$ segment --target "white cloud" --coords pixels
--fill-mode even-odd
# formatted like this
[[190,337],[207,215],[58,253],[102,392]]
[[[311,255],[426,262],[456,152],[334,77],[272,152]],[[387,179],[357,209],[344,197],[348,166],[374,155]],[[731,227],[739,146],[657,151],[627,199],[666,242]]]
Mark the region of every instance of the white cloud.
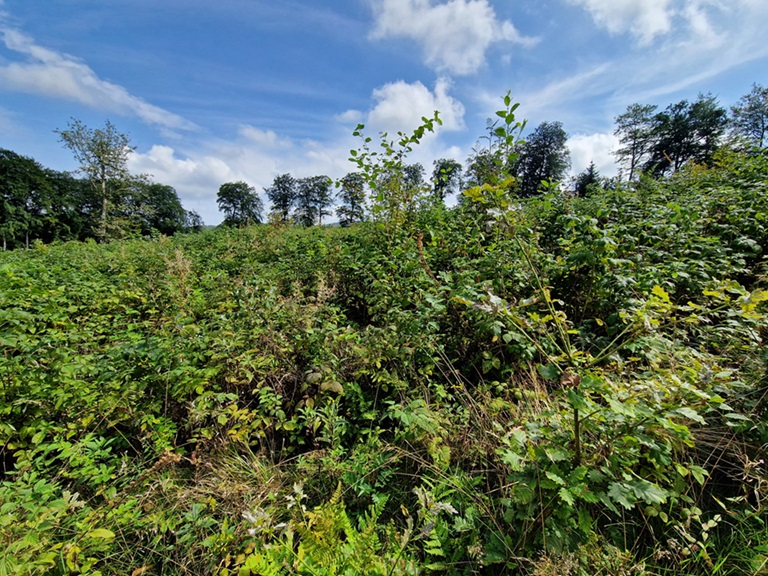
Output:
[[629,32],[638,38],[641,43],[647,44],[658,35],[667,33],[671,30],[674,13],[672,6],[673,0],[567,0],[572,4],[580,6],[588,10],[597,24],[603,27],[613,34]]
[[[768,56],[768,45],[765,41],[764,22],[768,21],[768,3],[763,0],[732,0],[727,4],[720,0],[688,0],[679,8],[686,25],[660,46],[652,48],[654,52],[640,51],[630,58],[616,65],[616,69],[621,71],[621,81],[615,84],[617,100],[626,103],[637,101],[648,101],[656,103],[660,97],[688,92],[687,98],[692,97],[691,87],[705,85],[704,92],[709,81],[728,71],[737,69],[747,63]],[[648,65],[649,57],[662,64],[658,66]]]
[[279,138],[275,131],[269,130],[262,130],[249,125],[242,125],[239,130],[239,135],[249,141],[264,147],[276,149],[277,148],[286,148],[291,146],[290,142]]
[[691,45],[702,51],[726,45],[729,36],[736,37],[747,31],[748,36],[756,22],[762,23],[768,12],[768,4],[763,0],[649,0],[566,0],[571,4],[582,7],[590,13],[596,24],[612,34],[630,33],[643,45],[648,45],[658,37],[672,38],[673,43]]
[[375,27],[371,34],[373,39],[394,38],[406,38],[421,43],[427,64],[439,70],[459,75],[470,74],[477,71],[485,62],[485,55],[490,46],[497,42],[506,41],[524,45],[532,45],[536,40],[522,36],[510,21],[499,21],[493,8],[487,0],[455,0],[434,4],[432,0],[374,0],[373,6],[376,18]]
[[618,138],[611,133],[595,133],[593,134],[580,134],[570,137],[567,142],[571,155],[571,172],[575,175],[587,168],[590,162],[594,162],[597,170],[601,175],[609,177],[617,174],[617,167],[612,152],[618,148]]
[[407,134],[422,123],[422,117],[431,118],[436,110],[440,112],[441,126],[436,126],[436,130],[459,130],[464,128],[464,105],[449,94],[450,82],[444,79],[438,79],[433,92],[420,82],[408,83],[401,81],[389,83],[373,91],[374,106],[367,114],[366,125],[375,130],[394,134],[401,131]]
[[129,168],[132,173],[143,173],[150,174],[153,180],[162,183],[172,185],[179,194],[189,199],[199,200],[214,197],[220,185],[225,182],[242,179],[240,174],[236,171],[217,155],[207,155],[203,154],[185,158],[179,157],[174,149],[168,146],[160,145],[154,145],[146,154],[134,153],[129,158]]
[[102,79],[87,65],[75,57],[53,51],[35,44],[33,39],[15,29],[5,28],[0,30],[5,48],[27,57],[25,61],[0,63],[0,85],[5,90],[41,95],[53,98],[76,101],[90,107],[113,111],[117,113],[135,115],[145,122],[167,129],[195,129],[194,124],[177,115],[149,103],[138,97],[132,95],[123,87]]
[[[565,103],[589,95],[593,95],[606,90],[612,79],[613,66],[609,63],[603,63],[586,70],[579,71],[570,76],[559,78],[531,92],[512,93],[513,100],[521,103],[520,112],[527,117],[547,117],[552,109],[562,109]],[[490,106],[499,107],[499,96],[487,94],[482,99]]]
[[[360,145],[359,140],[346,131],[327,141],[298,140],[285,137],[275,132],[244,124],[233,139],[208,142],[203,149],[183,151],[162,145],[155,145],[145,153],[134,153],[129,160],[130,172],[151,174],[154,181],[173,186],[187,209],[197,210],[207,224],[219,223],[222,217],[216,205],[216,195],[221,183],[242,180],[255,187],[265,201],[262,189],[269,187],[277,174],[289,173],[298,178],[324,174],[336,179],[357,168],[348,161],[350,150]],[[421,162],[429,174],[433,158],[445,157],[463,159],[462,151],[455,147],[447,147],[440,141],[439,132],[463,129],[464,106],[449,94],[450,82],[440,79],[432,91],[419,82],[409,84],[401,81],[385,85],[372,91],[372,107],[366,112],[345,112],[343,116],[363,121],[366,125],[366,134],[373,135],[380,131],[388,131],[392,137],[398,130],[408,134],[420,124],[422,116],[431,117],[435,110],[440,110],[444,125],[436,127],[436,133],[425,135],[420,145],[408,156],[407,163]]]
[[335,119],[339,122],[345,124],[357,124],[363,120],[363,113],[358,110],[351,109],[335,116]]

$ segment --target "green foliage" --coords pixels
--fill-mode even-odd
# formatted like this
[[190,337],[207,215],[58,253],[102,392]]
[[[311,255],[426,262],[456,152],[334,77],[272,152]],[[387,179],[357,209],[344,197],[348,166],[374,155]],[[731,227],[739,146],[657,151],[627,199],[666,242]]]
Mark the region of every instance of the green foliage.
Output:
[[614,153],[618,162],[626,171],[626,179],[631,182],[641,175],[643,162],[653,145],[654,133],[652,118],[658,106],[654,105],[642,105],[635,103],[629,105],[626,111],[615,119],[616,128],[614,133],[619,139],[621,145]]
[[[288,497],[288,507],[295,510],[293,518],[289,522],[275,525],[269,513],[260,509],[244,513],[244,517],[254,527],[249,530],[254,536],[264,534],[275,540],[258,545],[254,551],[240,557],[236,563],[237,573],[226,568],[220,573],[225,576],[233,572],[241,576],[271,574],[306,574],[315,575],[370,574],[380,576],[414,574],[418,572],[414,562],[403,557],[403,550],[410,536],[410,530],[399,537],[401,545],[392,549],[384,549],[378,533],[378,522],[384,502],[369,508],[355,524],[348,514],[342,498],[340,485],[329,501],[309,511],[303,503],[306,496],[301,485],[294,486],[294,493]],[[391,525],[387,531],[390,538],[397,538]]]
[[261,222],[263,209],[262,201],[256,193],[254,188],[250,186],[244,181],[225,183],[221,185],[217,194],[217,202],[219,209],[225,213],[224,226],[242,226]]
[[570,153],[567,146],[567,134],[560,122],[542,122],[526,140],[518,145],[519,151],[515,164],[515,173],[518,179],[517,192],[524,197],[533,196],[539,192],[543,182],[558,182],[563,180],[566,172],[570,165]]
[[462,185],[462,166],[458,161],[451,159],[446,159],[442,158],[434,161],[434,167],[432,175],[433,188],[433,192],[435,196],[439,201],[443,202],[448,194],[460,192]]
[[520,137],[526,126],[526,121],[517,120],[515,113],[520,103],[513,103],[510,91],[503,98],[505,108],[496,112],[497,119],[488,122],[487,146],[478,150],[469,159],[467,163],[466,178],[469,189],[486,186],[504,188],[509,189],[514,182],[515,167],[519,157],[519,148],[525,143]]
[[265,191],[271,203],[272,207],[271,213],[279,222],[286,223],[289,221],[290,212],[296,200],[297,190],[297,181],[289,174],[283,174],[275,177],[272,186],[266,189]]
[[328,176],[315,176],[306,178],[298,179],[295,200],[295,209],[294,218],[298,224],[306,226],[312,226],[318,224],[322,224],[322,217],[330,214],[328,208],[332,202],[332,195],[331,193],[332,181]]
[[685,100],[669,105],[662,112],[656,112],[656,105],[631,104],[625,113],[616,118],[616,133],[622,145],[615,153],[619,162],[628,169],[628,179],[631,181],[642,173],[658,177],[675,173],[688,163],[711,165],[727,124],[727,111],[718,104],[714,96],[701,94],[693,103]]
[[736,136],[743,139],[752,146],[759,150],[763,150],[768,144],[768,89],[758,84],[754,84],[749,94],[742,96],[737,104],[731,108],[731,118],[729,123],[732,131]]
[[98,222],[95,232],[96,237],[102,240],[107,240],[119,231],[119,226],[110,220],[110,208],[122,205],[127,183],[131,178],[127,169],[128,157],[134,150],[127,135],[120,133],[112,123],[107,121],[104,128],[91,129],[78,120],[72,118],[66,130],[55,130],[64,146],[70,150],[80,165],[79,171],[84,174],[91,185],[99,201],[99,211]]
[[[365,145],[356,154],[364,181],[376,196],[372,221],[349,227],[223,227],[198,234],[100,244],[71,242],[0,254],[0,574],[536,574],[747,574],[761,571],[766,559],[766,354],[762,345],[768,309],[765,262],[768,165],[764,157],[722,150],[711,167],[685,167],[666,181],[641,180],[634,189],[594,187],[580,199],[555,190],[521,200],[508,173],[468,189],[461,205],[449,210],[431,199],[406,154],[430,127],[374,151]],[[497,135],[498,167],[514,163],[521,124],[507,95]]]
[[340,189],[337,195],[342,204],[336,210],[337,215],[341,226],[347,226],[364,221],[365,217],[365,182],[361,173],[357,172],[351,172],[346,175],[335,184]]
[[102,240],[117,239],[140,235],[165,234],[199,230],[202,226],[199,215],[184,210],[173,187],[150,182],[146,176],[131,176],[126,169],[127,156],[133,151],[126,136],[118,133],[113,125],[107,123],[104,129],[92,130],[74,119],[68,130],[58,131],[65,145],[73,151],[84,178],[78,179],[70,174],[46,169],[32,159],[0,148],[0,232],[3,250],[24,247],[28,249],[35,240],[47,243],[60,240],[96,238]]
[[380,133],[379,150],[371,150],[372,138],[364,135],[363,131],[365,127],[361,124],[356,127],[354,135],[363,141],[360,149],[350,151],[350,159],[358,168],[371,193],[373,220],[385,225],[389,238],[397,231],[410,231],[418,208],[427,190],[423,182],[423,167],[415,165],[409,166],[405,161],[407,155],[421,140],[426,132],[433,132],[436,124],[442,124],[437,111],[432,118],[422,117],[422,123],[410,136],[398,131],[397,141],[390,140],[387,133]]

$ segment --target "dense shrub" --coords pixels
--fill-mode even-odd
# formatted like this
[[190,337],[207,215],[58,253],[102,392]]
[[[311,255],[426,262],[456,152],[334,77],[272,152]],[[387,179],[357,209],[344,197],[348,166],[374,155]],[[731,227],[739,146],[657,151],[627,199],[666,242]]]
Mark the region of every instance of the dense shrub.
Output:
[[456,209],[424,204],[399,231],[375,221],[341,229],[260,226],[113,244],[69,243],[0,254],[0,454],[3,460],[0,511],[0,574],[357,574],[529,574],[756,573],[766,561],[765,391],[766,230],[768,166],[762,158],[722,155],[714,169],[686,169],[669,180],[571,198],[557,191],[519,202],[501,187],[475,191]]

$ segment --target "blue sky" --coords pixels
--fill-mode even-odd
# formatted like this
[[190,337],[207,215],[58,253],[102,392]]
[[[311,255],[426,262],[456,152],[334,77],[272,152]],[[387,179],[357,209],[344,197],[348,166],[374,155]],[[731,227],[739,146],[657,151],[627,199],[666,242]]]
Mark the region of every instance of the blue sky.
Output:
[[528,119],[531,130],[542,121],[561,121],[569,135],[574,174],[594,160],[603,175],[612,175],[613,119],[633,102],[665,105],[710,91],[729,107],[756,84],[768,85],[767,1],[763,0],[339,0],[0,0],[0,146],[34,158],[54,170],[75,170],[75,163],[54,132],[74,117],[95,128],[109,120],[138,147],[130,160],[131,170],[175,187],[186,208],[198,211],[208,225],[222,220],[214,201],[220,184],[243,179],[260,191],[282,172],[301,177],[325,174],[337,178],[354,169],[347,152],[358,145],[351,132],[358,122],[366,123],[368,133],[411,131],[423,116],[439,109],[444,125],[411,155],[431,172],[432,160],[445,156],[464,162],[508,89],[520,104],[519,115]]

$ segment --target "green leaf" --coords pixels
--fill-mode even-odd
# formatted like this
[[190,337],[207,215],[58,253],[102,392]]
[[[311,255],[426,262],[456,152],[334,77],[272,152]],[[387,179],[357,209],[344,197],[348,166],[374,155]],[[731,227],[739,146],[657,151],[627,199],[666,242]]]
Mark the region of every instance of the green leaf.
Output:
[[636,500],[635,500],[629,487],[624,484],[614,482],[609,485],[608,495],[611,499],[626,509],[629,510],[633,508]]
[[633,493],[639,499],[649,504],[660,504],[666,502],[669,493],[661,488],[657,485],[644,480],[637,480],[629,483]]
[[505,450],[500,453],[502,461],[508,465],[509,465],[512,470],[518,472],[522,471],[523,468],[524,458],[519,455],[511,450]]
[[555,473],[550,471],[546,471],[545,474],[547,478],[548,478],[557,484],[561,486],[565,486],[566,482],[562,477]]
[[560,371],[556,365],[552,364],[544,365],[540,364],[536,366],[540,375],[544,378],[549,381],[557,381]]
[[706,476],[710,475],[705,469],[699,466],[693,465],[690,468],[691,474],[700,485],[704,484]]
[[674,410],[674,414],[675,413],[701,424],[706,424],[706,423],[703,417],[690,407],[681,407]]
[[668,293],[659,285],[655,285],[652,290],[652,294],[656,296],[665,302],[670,304],[670,298]]
[[560,498],[569,505],[573,506],[575,502],[573,495],[567,488],[563,487],[558,492]]

